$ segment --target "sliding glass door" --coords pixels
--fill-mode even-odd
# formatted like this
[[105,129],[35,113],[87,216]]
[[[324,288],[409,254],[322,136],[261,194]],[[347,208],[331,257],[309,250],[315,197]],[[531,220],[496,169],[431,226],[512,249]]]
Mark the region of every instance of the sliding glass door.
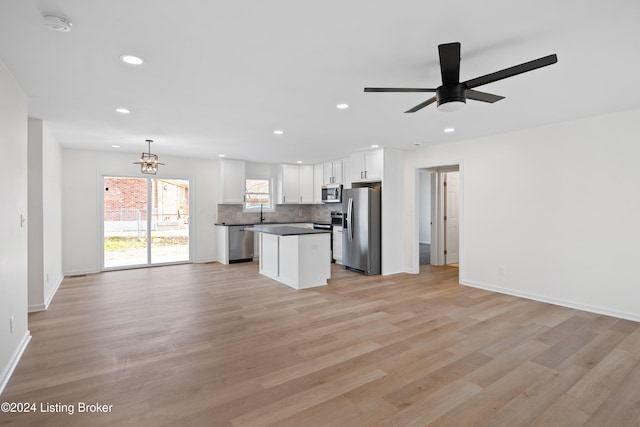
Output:
[[103,262],[104,268],[132,267],[190,261],[189,244],[189,180],[104,176],[103,181],[103,242]]
[[147,235],[148,220],[147,209],[148,193],[147,189],[148,183],[146,178],[135,178],[103,177],[104,194],[103,217],[104,251],[104,268],[127,266],[138,266],[148,264]]
[[152,208],[151,227],[152,231],[151,235],[150,262],[152,264],[189,261],[189,213],[188,208],[189,182],[185,180],[172,180],[150,179],[151,189]]

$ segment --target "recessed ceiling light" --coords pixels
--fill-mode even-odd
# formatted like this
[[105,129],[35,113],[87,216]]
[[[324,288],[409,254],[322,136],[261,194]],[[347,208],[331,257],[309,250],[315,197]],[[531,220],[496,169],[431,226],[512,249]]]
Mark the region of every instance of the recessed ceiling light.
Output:
[[345,109],[349,108],[349,105],[345,103],[339,103],[341,104],[337,104],[336,107],[338,109]]
[[371,148],[379,148],[379,145],[375,144],[371,145]]
[[446,133],[450,133],[455,131],[455,129],[450,127],[451,128],[445,128],[444,131]]
[[277,135],[281,135],[285,133],[284,132],[283,130],[276,129],[278,130],[274,130],[273,133]]
[[225,154],[220,154],[217,156],[221,157],[225,157]]
[[131,55],[121,55],[121,60],[126,63],[132,65],[139,65],[143,64],[144,61],[139,57]]
[[112,148],[120,148],[120,145],[112,145]]
[[128,109],[124,108],[116,108],[116,112],[123,114],[129,114],[132,112]]
[[304,161],[299,160],[295,163],[300,164],[304,163],[302,162]]

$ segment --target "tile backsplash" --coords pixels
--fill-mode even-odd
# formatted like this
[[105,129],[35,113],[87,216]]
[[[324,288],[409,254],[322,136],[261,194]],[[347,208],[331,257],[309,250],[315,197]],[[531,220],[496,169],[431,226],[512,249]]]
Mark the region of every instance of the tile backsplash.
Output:
[[[330,221],[330,211],[342,210],[340,204],[333,205],[317,204],[311,205],[276,205],[276,212],[263,212],[264,222],[309,222]],[[255,223],[260,222],[260,215],[255,213],[244,213],[242,210],[243,204],[218,204],[218,216],[217,223],[225,223],[229,224],[240,223]]]

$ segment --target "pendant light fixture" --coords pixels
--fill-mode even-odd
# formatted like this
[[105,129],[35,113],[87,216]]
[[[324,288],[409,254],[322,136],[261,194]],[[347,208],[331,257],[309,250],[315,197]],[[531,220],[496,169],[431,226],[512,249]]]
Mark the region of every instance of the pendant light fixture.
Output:
[[141,165],[141,173],[146,174],[150,174],[154,175],[157,173],[159,165],[164,165],[164,163],[159,163],[158,156],[150,152],[150,144],[154,141],[149,139],[145,141],[148,143],[148,153],[142,153],[139,161],[132,163]]

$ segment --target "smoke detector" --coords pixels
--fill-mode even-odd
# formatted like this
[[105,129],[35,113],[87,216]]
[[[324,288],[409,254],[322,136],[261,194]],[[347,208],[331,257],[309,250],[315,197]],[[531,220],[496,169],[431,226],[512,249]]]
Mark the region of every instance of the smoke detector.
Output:
[[56,13],[45,12],[43,13],[44,25],[48,28],[55,31],[64,32],[70,32],[72,24],[70,20],[64,16]]

